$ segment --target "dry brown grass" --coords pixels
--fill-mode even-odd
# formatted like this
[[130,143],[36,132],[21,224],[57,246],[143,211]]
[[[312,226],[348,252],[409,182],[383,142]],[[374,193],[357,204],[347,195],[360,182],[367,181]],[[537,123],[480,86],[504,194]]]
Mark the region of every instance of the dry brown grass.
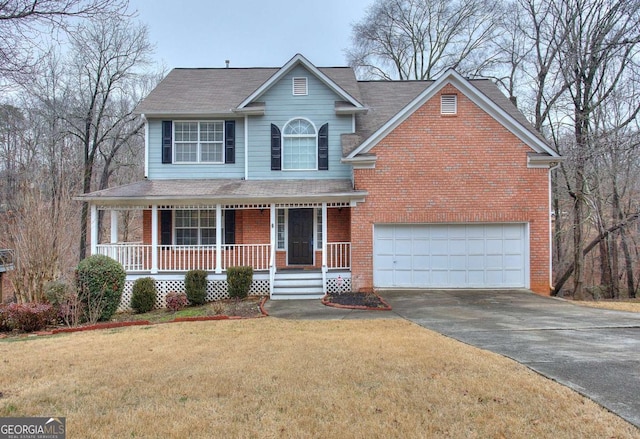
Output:
[[622,311],[632,312],[636,312],[640,313],[640,299],[625,299],[627,300],[611,301],[604,300],[600,301],[575,301],[571,302],[579,305],[607,309]]
[[263,319],[170,324],[89,332],[0,343],[0,416],[67,416],[68,438],[112,438],[137,437],[211,438],[215,437],[254,438],[290,437],[301,438],[443,438],[640,438],[640,431],[592,402],[510,360],[460,343],[400,320],[350,321],[291,321],[267,318]]

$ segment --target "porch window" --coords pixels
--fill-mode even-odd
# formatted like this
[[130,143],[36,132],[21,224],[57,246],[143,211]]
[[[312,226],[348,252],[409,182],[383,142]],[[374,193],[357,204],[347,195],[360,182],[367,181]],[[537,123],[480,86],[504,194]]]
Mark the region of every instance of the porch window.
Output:
[[174,122],[174,127],[175,163],[224,163],[223,147],[224,143],[224,122],[220,121],[208,121],[204,122]]
[[285,248],[285,209],[277,209],[277,250],[284,250]]
[[315,128],[312,123],[307,120],[299,118],[291,121],[286,124],[283,130],[282,170],[317,170],[317,133]]
[[216,214],[215,210],[175,210],[175,239],[176,245],[216,245]]
[[317,250],[321,250],[323,245],[323,241],[322,228],[323,230],[322,221],[322,210],[323,209],[320,208],[316,209],[316,248]]

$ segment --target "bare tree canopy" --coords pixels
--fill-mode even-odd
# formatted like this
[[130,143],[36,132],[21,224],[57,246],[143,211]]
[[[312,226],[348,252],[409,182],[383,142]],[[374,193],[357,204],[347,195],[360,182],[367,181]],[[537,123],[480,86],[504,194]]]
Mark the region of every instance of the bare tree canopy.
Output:
[[42,35],[54,36],[61,32],[66,32],[71,19],[88,19],[101,17],[106,18],[115,14],[124,15],[128,6],[128,0],[0,0],[0,78],[21,78],[31,70],[37,62],[36,55],[38,44],[48,44],[42,41]]
[[474,75],[493,62],[490,52],[499,9],[494,2],[483,0],[376,0],[362,21],[353,26],[352,47],[346,52],[350,65],[359,69],[362,75],[387,79],[431,79],[450,67],[464,74]]

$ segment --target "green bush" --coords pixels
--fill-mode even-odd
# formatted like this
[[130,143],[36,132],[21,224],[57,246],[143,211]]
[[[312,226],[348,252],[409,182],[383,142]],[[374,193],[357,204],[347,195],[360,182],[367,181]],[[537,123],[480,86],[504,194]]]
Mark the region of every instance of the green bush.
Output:
[[71,288],[66,282],[60,280],[56,280],[47,283],[44,287],[44,291],[45,297],[49,303],[55,307],[59,307],[61,305],[66,302],[69,296]]
[[115,312],[120,302],[125,281],[126,274],[121,264],[107,256],[99,255],[92,255],[81,261],[77,267],[76,278],[78,293],[85,310],[87,320],[92,322],[109,320]]
[[201,305],[205,303],[207,282],[207,272],[203,270],[189,270],[185,276],[185,291],[189,302],[193,305]]
[[155,304],[157,291],[154,278],[149,277],[144,277],[136,280],[133,285],[131,303],[131,308],[137,313],[145,313],[150,311],[154,308]]
[[243,299],[247,297],[253,280],[253,269],[249,266],[239,266],[237,267],[229,267],[227,270],[227,275],[228,291],[231,298]]

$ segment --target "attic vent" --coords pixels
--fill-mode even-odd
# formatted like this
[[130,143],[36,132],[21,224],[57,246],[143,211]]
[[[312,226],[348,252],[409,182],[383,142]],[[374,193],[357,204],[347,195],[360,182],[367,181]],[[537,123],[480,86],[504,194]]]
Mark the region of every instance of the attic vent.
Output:
[[441,115],[453,115],[457,114],[457,95],[441,95]]
[[303,96],[308,94],[307,78],[305,77],[294,77],[293,80],[293,95],[296,96]]

